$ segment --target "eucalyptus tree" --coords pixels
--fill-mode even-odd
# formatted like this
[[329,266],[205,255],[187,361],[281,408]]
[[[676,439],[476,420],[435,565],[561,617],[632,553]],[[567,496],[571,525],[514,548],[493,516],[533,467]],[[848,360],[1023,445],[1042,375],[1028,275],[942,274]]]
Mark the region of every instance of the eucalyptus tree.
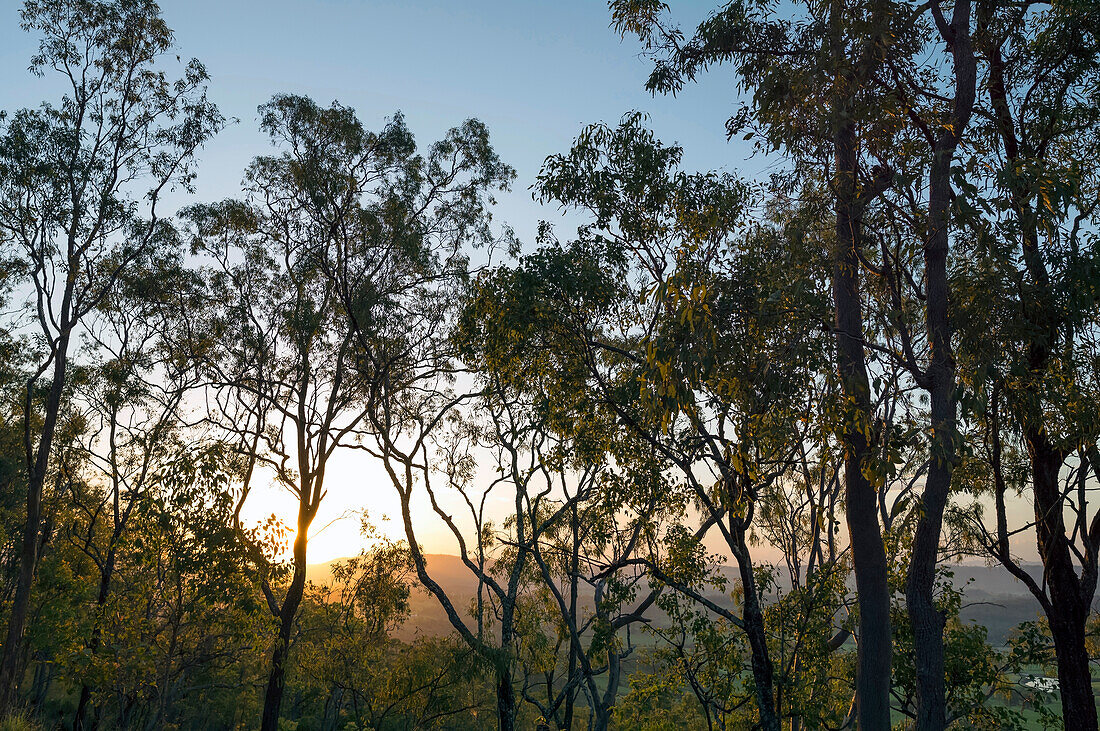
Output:
[[[18,291],[27,294],[28,329],[34,331],[39,359],[27,380],[23,411],[27,498],[19,577],[0,662],[0,713],[8,710],[19,678],[18,668],[30,594],[37,562],[44,482],[50,467],[51,450],[73,347],[80,328],[114,287],[118,277],[142,254],[172,236],[163,214],[163,198],[173,188],[189,188],[195,151],[221,126],[222,118],[205,97],[206,69],[196,60],[182,65],[180,77],[172,81],[167,73],[174,37],[152,0],[28,0],[21,11],[23,29],[41,35],[39,51],[30,61],[33,74],[55,73],[65,88],[58,103],[17,111],[4,124],[0,146],[0,238],[18,261]],[[43,378],[50,384],[42,395]]]
[[[498,725],[506,730],[514,727],[517,710],[513,685],[510,645],[521,554],[515,574],[500,582],[490,574],[492,534],[483,530],[487,516],[484,495],[503,485],[500,481],[475,482],[471,452],[482,440],[481,430],[459,414],[459,407],[475,398],[480,389],[464,371],[453,330],[470,276],[471,256],[478,247],[491,255],[501,238],[492,225],[493,194],[510,186],[515,171],[501,161],[490,143],[488,129],[476,120],[468,120],[417,155],[409,136],[399,174],[371,181],[377,185],[366,192],[355,215],[332,219],[333,230],[350,230],[351,234],[332,238],[324,262],[346,319],[357,378],[363,383],[361,436],[356,446],[379,460],[399,499],[403,527],[418,580],[441,607],[461,639],[491,666],[496,686]],[[440,520],[445,534],[454,538],[462,563],[478,580],[479,588],[497,602],[501,617],[496,638],[489,636],[485,604],[468,620],[433,575],[418,536],[425,520]],[[414,503],[426,499],[431,511],[414,510]],[[459,502],[458,517],[445,495]]]
[[[536,187],[537,195],[588,217],[573,240],[562,244],[545,224],[541,249],[480,280],[471,322],[482,350],[481,364],[519,392],[545,393],[553,423],[567,426],[597,423],[610,433],[623,429],[651,451],[665,473],[675,475],[665,499],[699,511],[699,539],[709,528],[718,532],[737,563],[744,594],[739,615],[709,602],[706,608],[728,618],[747,634],[761,726],[778,729],[774,677],[749,542],[752,521],[760,495],[792,467],[798,436],[789,426],[801,418],[799,388],[821,373],[814,356],[821,355],[822,285],[808,270],[771,257],[764,242],[784,232],[748,224],[744,214],[751,197],[746,187],[729,176],[685,173],[679,169],[681,149],[661,145],[645,130],[638,115],[630,115],[616,128],[596,124],[582,132],[569,153],[547,159]],[[655,556],[628,559],[644,565],[658,583],[703,598]]]
[[[140,489],[123,491],[124,532],[116,537],[110,503],[96,516],[104,494],[102,479],[73,488],[70,493],[80,493],[80,507],[70,509],[40,570],[40,597],[52,581],[49,598],[37,604],[37,617],[27,637],[36,649],[35,677],[43,683],[30,694],[42,723],[68,724],[74,706],[51,701],[59,690],[78,701],[83,686],[89,689],[83,721],[86,727],[159,728],[169,724],[233,716],[237,706],[247,710],[251,687],[261,678],[265,663],[263,639],[269,624],[244,553],[234,536],[231,520],[234,505],[231,487],[237,461],[222,445],[193,440],[156,461],[146,485],[138,484],[129,472],[130,484]],[[109,591],[101,602],[102,563],[109,551],[114,553]],[[66,621],[64,608],[69,595],[78,610]],[[66,576],[77,579],[67,590],[58,580]],[[188,701],[197,695],[205,697],[203,705]],[[100,635],[98,646],[89,641]]]
[[[237,724],[249,723],[257,684],[262,681],[266,669],[265,640],[270,630],[267,610],[257,589],[249,550],[236,539],[232,483],[240,479],[241,460],[227,444],[210,440],[192,443],[159,471],[156,490],[140,516],[142,527],[133,529],[128,575],[117,583],[131,599],[122,598],[119,605],[132,608],[133,615],[114,618],[119,625],[147,625],[147,640],[133,651],[142,668],[152,666],[150,674],[141,674],[142,704],[128,698],[117,711],[131,716],[130,726],[154,729],[169,724],[211,725],[213,719],[226,718]],[[197,692],[205,703],[192,702]]]
[[[471,119],[421,155],[399,114],[379,132],[366,131],[351,109],[337,104],[324,109],[305,97],[282,95],[261,108],[262,125],[282,154],[257,158],[246,175],[247,200],[191,208],[198,248],[211,259],[210,282],[221,312],[195,334],[194,346],[208,365],[216,421],[237,430],[235,439],[246,457],[244,496],[258,470],[268,469],[300,500],[290,581],[280,602],[269,581],[264,589],[279,625],[261,727],[275,729],[283,691],[287,651],[303,594],[309,528],[324,496],[325,466],[334,449],[352,443],[382,458],[403,500],[404,524],[417,574],[461,626],[462,621],[439,586],[430,581],[411,515],[410,504],[416,460],[457,402],[449,392],[455,365],[447,328],[467,274],[469,248],[489,241],[490,191],[507,186],[514,173],[496,157],[484,126]],[[411,432],[412,450],[401,449]]]
[[[1003,21],[1006,10],[988,2],[956,2],[947,11],[937,2],[913,7],[901,3],[893,9],[912,40],[885,50],[882,68],[864,82],[872,104],[878,103],[886,114],[904,119],[904,124],[880,141],[872,140],[867,153],[889,188],[875,210],[866,209],[858,262],[869,275],[872,295],[881,298],[877,303],[882,351],[891,369],[901,368],[916,387],[928,393],[929,407],[917,428],[925,434],[926,463],[916,473],[924,484],[909,502],[918,508],[906,586],[908,621],[913,624],[918,728],[942,728],[946,723],[943,632],[946,613],[936,596],[937,563],[941,556],[943,516],[951,493],[953,469],[961,457],[962,444],[958,424],[962,385],[955,360],[955,324],[951,313],[958,295],[950,275],[951,267],[967,266],[957,252],[974,208],[959,203],[959,184],[966,188],[964,168],[978,136],[971,122],[977,112],[980,51],[991,29]],[[943,53],[951,62],[938,63],[928,53]]]
[[[78,508],[86,517],[86,539],[79,546],[99,570],[93,609],[93,626],[86,645],[92,664],[104,638],[100,618],[112,593],[118,554],[123,544],[130,541],[132,519],[155,494],[164,471],[190,445],[201,443],[201,434],[187,431],[183,403],[196,384],[196,373],[188,361],[173,353],[166,336],[175,322],[199,305],[193,279],[183,269],[178,246],[149,259],[135,260],[120,276],[115,288],[100,304],[95,320],[86,328],[91,361],[73,396],[87,425],[82,446],[85,480],[92,488],[85,503],[82,493],[72,493]],[[93,686],[85,679],[81,686],[73,727],[84,729]]]
[[[495,454],[499,465],[504,448],[494,439],[485,414],[457,409],[460,404],[479,400],[474,392],[453,393],[437,381],[414,385],[410,384],[403,403],[385,402],[369,437],[365,437],[359,447],[380,460],[400,500],[402,521],[412,563],[421,586],[441,605],[452,628],[491,673],[498,726],[502,729],[514,729],[520,710],[516,689],[516,672],[523,621],[526,583],[522,580],[534,570],[532,551],[546,525],[533,525],[522,517],[529,502],[544,497],[543,472],[535,465],[527,469],[504,469],[487,476],[478,468],[485,456]],[[431,517],[453,541],[463,566],[476,581],[475,595],[466,611],[451,592],[433,577],[431,562],[416,537]],[[397,416],[410,420],[399,429],[381,420]],[[512,431],[509,445],[530,438],[529,432]],[[497,505],[508,505],[513,518],[499,516]],[[429,506],[421,514],[414,501],[425,498]],[[510,524],[510,532],[498,527],[498,520]],[[504,410],[508,407],[494,404],[488,408]],[[442,379],[451,380],[449,372]]]
[[[210,298],[216,307],[210,322],[197,332],[193,347],[208,374],[215,420],[231,432],[246,457],[244,497],[265,469],[298,500],[288,583],[280,587],[267,564],[260,582],[276,625],[261,728],[276,729],[285,685],[288,652],[305,589],[309,532],[326,493],[326,470],[333,453],[354,440],[364,422],[372,384],[359,369],[356,339],[341,292],[330,275],[336,253],[371,235],[363,208],[366,196],[386,197],[401,184],[412,147],[411,136],[398,116],[378,134],[364,129],[352,110],[336,103],[325,109],[306,97],[283,95],[260,107],[261,124],[279,153],[255,158],[245,176],[246,199],[188,208],[187,213],[195,229],[195,252],[205,255]],[[246,412],[217,413],[244,404]]]
[[[648,613],[665,587],[650,580],[644,565],[656,559],[655,543],[680,524],[679,503],[668,499],[669,478],[652,449],[608,422],[609,413],[587,412],[566,416],[548,405],[555,393],[535,386],[520,394],[504,388],[501,380],[487,367],[484,372],[495,388],[487,389],[495,435],[492,440],[496,468],[513,484],[523,486],[522,497],[497,540],[504,548],[494,567],[500,574],[513,569],[521,552],[528,556],[519,576],[516,657],[523,698],[560,729],[573,729],[581,698],[588,707],[589,729],[608,729],[625,675],[625,662],[636,650],[631,632],[650,619]],[[526,545],[515,540],[526,535]],[[486,364],[478,357],[472,363]]]
[[662,1],[612,1],[613,22],[620,31],[639,36],[656,62],[646,87],[655,93],[675,93],[713,65],[730,64],[737,74],[739,89],[752,96],[727,123],[728,134],[757,135],[762,151],[781,150],[791,160],[796,175],[811,176],[823,169],[832,206],[831,260],[824,266],[832,284],[835,344],[835,372],[846,402],[836,420],[844,452],[845,511],[855,571],[859,606],[858,713],[861,725],[872,729],[889,726],[890,656],[890,609],[886,554],[876,508],[882,470],[875,463],[873,395],[868,365],[863,289],[863,223],[865,210],[877,200],[890,181],[890,170],[876,165],[868,153],[888,147],[905,115],[895,98],[876,85],[890,62],[905,63],[923,44],[912,28],[913,13],[891,2],[807,2],[790,11],[763,3],[733,1],[711,15],[688,37],[668,19]]
[[[1056,654],[1063,717],[1067,728],[1096,729],[1096,712],[1085,629],[1095,597],[1100,549],[1100,514],[1089,494],[1098,464],[1095,388],[1097,372],[1097,207],[1100,197],[1095,161],[1100,153],[1100,114],[1096,111],[1100,60],[1096,9],[1092,4],[1042,5],[1026,3],[1005,8],[976,48],[985,64],[979,107],[979,130],[965,189],[957,204],[972,211],[965,255],[976,263],[953,272],[959,289],[960,350],[962,370],[979,403],[973,435],[980,446],[973,478],[977,493],[986,490],[994,502],[991,525],[972,510],[965,517],[985,551],[1028,587],[1047,617]],[[1031,576],[1020,562],[1013,539],[1032,530],[1043,567],[1042,578]],[[1021,526],[1011,524],[1010,502],[1014,494],[1029,497],[1034,507],[1034,519]]]

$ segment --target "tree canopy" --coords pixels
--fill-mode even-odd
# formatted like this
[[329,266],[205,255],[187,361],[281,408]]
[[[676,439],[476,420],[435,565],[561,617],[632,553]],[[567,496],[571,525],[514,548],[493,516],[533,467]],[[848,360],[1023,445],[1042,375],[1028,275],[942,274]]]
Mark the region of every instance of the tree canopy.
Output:
[[[657,0],[611,0],[606,19],[615,33],[641,42],[640,87],[674,97],[709,74],[731,79],[733,111],[715,134],[749,142],[769,167],[755,178],[729,163],[692,171],[687,145],[660,140],[642,111],[584,125],[526,181],[501,156],[485,123],[466,118],[424,146],[400,111],[376,121],[344,103],[274,90],[255,120],[264,139],[229,198],[205,201],[195,190],[199,151],[225,127],[202,62],[185,60],[153,0],[25,0],[21,27],[40,41],[28,70],[57,93],[39,106],[0,114],[0,623],[0,728],[523,729],[1097,729],[1100,550],[1100,341],[1099,9],[1091,2],[731,1],[685,30],[678,9]],[[309,552],[337,492],[363,530],[348,556],[323,564]],[[525,242],[500,218],[497,197],[519,183],[547,215]],[[272,508],[275,490],[290,495],[291,514]],[[454,549],[434,554],[426,541],[440,534]]]

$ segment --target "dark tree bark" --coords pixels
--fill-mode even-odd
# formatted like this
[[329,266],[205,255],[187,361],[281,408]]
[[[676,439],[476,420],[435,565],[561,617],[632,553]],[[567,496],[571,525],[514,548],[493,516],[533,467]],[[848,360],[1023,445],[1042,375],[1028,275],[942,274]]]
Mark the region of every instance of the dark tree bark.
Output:
[[[107,556],[101,573],[99,589],[97,595],[94,613],[94,619],[95,623],[86,646],[92,657],[98,652],[102,637],[102,627],[100,621],[102,610],[109,596],[115,561],[115,551],[113,545]],[[73,731],[82,731],[87,727],[86,716],[91,697],[91,688],[86,682],[81,684],[81,688],[78,703],[74,718]]]
[[776,707],[774,669],[767,643],[765,622],[746,537],[746,529],[731,532],[735,539],[730,546],[737,563],[744,596],[742,612],[744,627],[751,651],[751,664],[760,716],[759,728],[765,731],[780,731],[780,722]]
[[[318,486],[309,485],[302,488],[317,496],[314,500],[304,499],[300,505],[297,532],[293,546],[293,573],[291,582],[276,615],[279,623],[279,630],[272,650],[270,671],[265,692],[260,731],[277,731],[279,718],[285,687],[286,667],[295,620],[303,598],[306,578],[308,531],[319,506],[321,492]],[[264,592],[269,594],[269,603],[273,600],[269,592]]]
[[[67,283],[61,313],[61,321],[65,326],[58,339],[53,357],[53,377],[45,408],[44,419],[37,446],[32,444],[31,428],[33,409],[33,392],[37,385],[38,374],[27,382],[24,406],[24,448],[28,474],[26,511],[16,588],[0,663],[0,715],[11,708],[21,677],[22,642],[39,555],[39,536],[42,520],[42,502],[51,449],[59,415],[67,369],[71,327],[70,317],[73,283]],[[70,248],[74,247],[74,240],[70,236]]]
[[[16,114],[4,125],[3,144],[6,170],[0,238],[15,245],[31,272],[19,283],[35,292],[31,298],[46,354],[37,371],[27,381],[23,415],[27,486],[26,514],[15,593],[0,659],[0,717],[10,711],[22,674],[23,640],[34,579],[40,556],[44,491],[68,369],[72,332],[113,292],[118,276],[157,242],[162,231],[157,205],[163,190],[189,178],[193,153],[220,125],[223,119],[204,97],[205,72],[197,65],[175,84],[156,74],[156,59],[171,50],[172,33],[159,22],[159,10],[153,1],[105,4],[101,12],[66,3],[26,3],[21,15],[23,28],[41,34],[39,52],[31,61],[31,72],[58,71],[65,91],[59,105]],[[37,388],[48,371],[52,379],[45,403],[36,408]],[[122,238],[114,235],[142,215],[148,218],[139,231],[130,228]],[[126,190],[140,180],[150,185],[139,197]],[[32,415],[42,417],[40,430],[32,435]]]
[[1044,431],[1032,429],[1025,434],[1032,470],[1037,540],[1050,600],[1045,609],[1056,653],[1063,720],[1068,731],[1097,731],[1097,709],[1085,639],[1085,627],[1089,614],[1092,592],[1083,583],[1075,570],[1063,515],[1064,503],[1059,477],[1067,453],[1052,446]]
[[[1043,564],[1045,589],[1033,581],[1024,581],[1045,611],[1056,651],[1063,718],[1067,729],[1097,731],[1097,710],[1085,640],[1085,627],[1096,586],[1097,541],[1100,537],[1100,522],[1096,522],[1081,538],[1089,543],[1084,556],[1082,576],[1077,575],[1063,514],[1067,502],[1058,480],[1069,451],[1054,444],[1041,410],[1034,406],[1041,402],[1045,371],[1052,367],[1052,347],[1061,340],[1072,344],[1072,327],[1059,318],[1051,279],[1040,243],[1038,216],[1026,180],[1011,180],[1009,185],[1012,207],[1020,233],[1020,243],[1024,270],[1034,291],[1027,302],[1021,302],[1021,313],[1032,335],[1025,341],[1028,375],[1022,404],[1016,410],[1027,448],[1030,465],[1038,551]],[[1000,46],[991,43],[984,49],[989,58],[989,82],[986,87],[995,124],[1007,165],[1014,166],[1038,149],[1048,150],[1053,139],[1028,140],[1013,116],[1006,80],[1010,72]],[[998,507],[998,560],[1017,576],[1021,573],[1010,557],[1002,499]],[[1046,133],[1055,136],[1059,129],[1052,125]],[[998,426],[994,426],[994,438],[999,446]]]
[[950,245],[951,169],[955,152],[972,114],[976,92],[976,64],[970,37],[970,2],[956,1],[949,27],[935,3],[933,13],[940,31],[954,58],[955,90],[951,115],[934,145],[929,181],[928,228],[924,252],[926,288],[925,318],[930,360],[926,374],[921,374],[916,363],[910,364],[919,380],[925,380],[931,403],[931,429],[930,460],[915,533],[906,587],[907,608],[913,631],[917,714],[915,728],[921,731],[937,731],[946,727],[946,700],[943,635],[946,617],[935,605],[934,588],[944,512],[947,504],[953,469],[958,459],[957,406],[957,381],[950,315],[950,289],[947,266]]
[[497,707],[498,729],[502,731],[513,731],[517,712],[511,668],[506,666],[497,670]]
[[846,105],[840,100],[836,110],[835,162],[836,166],[836,236],[833,271],[833,292],[838,371],[849,410],[841,435],[844,448],[844,462],[846,515],[855,572],[859,620],[857,683],[858,725],[860,729],[888,729],[890,725],[890,699],[892,646],[887,561],[877,510],[877,489],[862,470],[870,451],[868,435],[872,421],[869,383],[863,339],[863,320],[860,279],[858,202],[857,197],[857,140],[855,124],[847,115]]

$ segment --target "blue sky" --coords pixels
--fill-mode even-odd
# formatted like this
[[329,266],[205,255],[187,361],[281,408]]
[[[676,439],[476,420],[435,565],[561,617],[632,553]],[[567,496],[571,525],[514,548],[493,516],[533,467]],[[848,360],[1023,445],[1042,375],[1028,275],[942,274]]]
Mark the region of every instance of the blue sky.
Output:
[[[401,110],[421,144],[429,143],[469,116],[486,121],[501,157],[518,170],[514,191],[501,197],[496,219],[510,224],[529,247],[539,219],[561,221],[559,211],[534,204],[528,190],[545,156],[566,150],[583,125],[599,121],[615,122],[629,110],[648,112],[651,127],[662,140],[684,146],[684,167],[693,170],[719,169],[752,177],[763,169],[766,161],[752,157],[747,142],[725,140],[724,123],[738,105],[733,75],[716,69],[675,97],[652,97],[643,88],[650,66],[636,40],[621,40],[609,26],[611,16],[603,0],[405,0],[162,0],[161,6],[183,59],[199,57],[211,72],[210,95],[226,116],[238,119],[201,152],[197,196],[202,201],[237,195],[243,170],[254,155],[267,152],[266,138],[258,131],[256,107],[276,93],[304,93],[323,103],[337,100],[356,109],[366,126],[377,128],[396,110]],[[328,497],[316,524],[310,560],[324,560],[355,552],[359,520],[338,518],[364,506],[362,484],[366,482],[373,518],[397,512],[392,492],[358,455],[346,455],[334,463],[329,485],[346,482]],[[32,76],[25,70],[39,40],[19,29],[19,1],[1,0],[0,15],[0,109],[12,110],[57,97],[57,82]],[[712,0],[670,1],[675,15],[689,29],[717,4]],[[271,494],[262,511],[292,515],[291,496]],[[428,540],[428,550],[454,550]]]
[[[336,100],[355,108],[364,124],[375,129],[399,109],[420,143],[425,146],[470,116],[486,122],[501,157],[519,173],[512,192],[498,197],[497,220],[508,223],[529,247],[540,219],[561,221],[560,212],[534,203],[528,189],[547,155],[565,151],[584,125],[599,121],[614,122],[632,109],[649,113],[651,127],[664,142],[684,145],[686,169],[756,172],[762,166],[745,143],[726,141],[723,124],[738,105],[732,74],[712,73],[677,97],[653,97],[643,89],[649,67],[636,40],[621,40],[609,26],[610,16],[605,1],[455,0],[162,0],[161,7],[184,63],[193,56],[203,61],[212,77],[208,91],[225,116],[238,119],[200,153],[197,199],[214,200],[238,194],[244,169],[253,156],[268,152],[267,140],[258,130],[256,108],[276,93],[305,93],[323,104]],[[375,523],[398,513],[397,501],[380,470],[357,453],[340,455],[330,464],[329,493],[311,533],[310,561],[321,561],[357,552],[359,522],[352,512],[367,506]],[[2,0],[0,10],[0,109],[12,110],[56,99],[61,89],[56,78],[37,78],[25,71],[39,39],[19,29],[19,1]],[[253,496],[254,518],[274,512],[285,519],[294,514],[293,497],[275,489]],[[674,4],[677,16],[693,27],[714,4],[704,1]],[[453,552],[453,547],[428,531],[420,535],[428,551]],[[391,522],[379,527],[396,539],[399,529]],[[563,221],[559,234],[570,233]]]
[[[534,205],[527,190],[546,155],[566,150],[575,134],[586,124],[598,121],[614,122],[631,109],[650,113],[652,127],[663,141],[683,144],[686,168],[756,171],[760,166],[745,143],[725,141],[724,123],[737,104],[732,74],[713,73],[678,97],[652,97],[642,88],[649,68],[635,39],[621,40],[609,26],[611,14],[602,0],[539,2],[532,0],[299,0],[163,0],[161,7],[183,58],[198,57],[211,73],[210,94],[226,116],[239,119],[202,152],[197,194],[205,200],[234,195],[247,162],[267,146],[257,127],[256,107],[278,92],[304,93],[324,103],[336,100],[355,108],[367,127],[377,127],[396,110],[401,110],[422,145],[434,140],[466,118],[476,117],[487,123],[502,158],[519,171],[513,193],[502,197],[498,216],[530,242],[539,218],[557,218],[557,212]],[[38,40],[18,27],[18,1],[4,0],[0,18],[0,108],[11,110],[52,97],[49,81],[31,76],[25,69]],[[713,2],[673,3],[676,14],[691,26],[703,17]]]

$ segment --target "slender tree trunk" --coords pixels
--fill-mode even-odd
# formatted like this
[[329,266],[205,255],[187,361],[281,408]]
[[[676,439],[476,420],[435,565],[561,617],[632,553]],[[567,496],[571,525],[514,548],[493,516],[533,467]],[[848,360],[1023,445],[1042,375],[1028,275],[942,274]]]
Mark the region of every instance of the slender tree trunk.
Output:
[[339,720],[340,711],[342,704],[342,689],[334,686],[330,691],[326,699],[321,726],[321,731],[335,731]]
[[277,729],[279,716],[285,685],[285,667],[289,646],[289,631],[285,622],[281,621],[278,635],[272,651],[269,675],[266,687],[261,725],[261,731],[273,731]]
[[272,651],[270,672],[266,688],[261,725],[261,731],[276,731],[285,688],[286,665],[294,622],[303,597],[306,577],[307,535],[312,516],[306,507],[300,512],[298,533],[295,538],[293,550],[294,573],[279,613],[279,631]]
[[930,365],[928,371],[932,430],[929,465],[913,542],[906,587],[907,608],[913,632],[917,714],[915,728],[919,731],[940,731],[946,726],[946,703],[943,636],[946,615],[935,606],[934,589],[943,517],[949,495],[953,468],[957,460],[957,441],[956,366],[951,344],[951,328],[949,318],[949,287],[947,279],[947,260],[949,245],[950,168],[955,147],[952,143],[936,150],[930,175],[929,236],[925,249],[926,295],[926,323],[930,354]]
[[[517,713],[517,705],[513,679],[512,660],[510,654],[510,649],[514,640],[514,621],[516,608],[515,591],[509,591],[509,599],[501,604],[501,650],[496,658],[498,727],[499,731],[514,731]],[[521,549],[519,560],[523,561],[523,553]],[[510,583],[510,588],[514,589],[514,584]]]
[[[0,718],[11,710],[20,680],[19,673],[22,644],[39,553],[39,534],[41,525],[43,492],[54,435],[59,415],[67,367],[67,354],[70,338],[70,332],[65,328],[58,339],[54,359],[53,379],[47,400],[41,434],[37,447],[32,446],[30,433],[33,404],[33,392],[38,380],[28,381],[24,404],[24,442],[28,471],[27,504],[16,589],[0,662]],[[71,295],[71,284],[66,290],[62,311],[62,322],[68,321]]]
[[731,548],[737,561],[744,596],[742,613],[746,633],[751,651],[751,662],[760,718],[758,727],[764,731],[780,731],[780,725],[775,703],[774,670],[767,645],[767,639],[763,614],[744,528],[738,527],[730,531],[734,541]]
[[621,679],[622,668],[621,659],[617,649],[609,648],[607,652],[608,661],[607,684],[604,694],[593,699],[592,718],[588,727],[594,731],[608,731],[611,724],[612,712],[614,707],[618,689]]
[[[73,731],[83,731],[87,728],[85,718],[88,706],[90,702],[90,687],[86,684],[82,684],[74,720]],[[89,648],[94,656],[95,648]]]
[[844,100],[838,100],[835,147],[836,171],[836,236],[833,275],[833,290],[838,367],[843,392],[850,408],[841,434],[844,450],[846,515],[855,572],[859,618],[857,674],[858,725],[860,729],[890,729],[891,658],[890,600],[885,549],[878,520],[876,488],[864,473],[863,464],[870,451],[868,437],[872,423],[870,392],[863,341],[863,324],[858,251],[859,231],[855,213],[857,156],[855,124],[849,119]]
[[[913,632],[917,717],[915,728],[924,731],[941,730],[946,726],[946,704],[943,637],[946,615],[934,605],[934,585],[942,521],[951,479],[951,464],[941,464],[930,467],[921,504],[922,515],[916,528],[906,590],[907,609]],[[933,420],[938,405],[933,401]]]
[[1075,570],[1065,529],[1059,475],[1065,456],[1050,444],[1044,431],[1031,431],[1026,435],[1033,475],[1037,541],[1050,598],[1047,616],[1055,647],[1063,718],[1067,731],[1097,731],[1097,709],[1085,639],[1085,626],[1089,613],[1089,603],[1082,594],[1080,580]]
[[497,699],[498,727],[499,731],[514,731],[517,710],[511,669],[505,661],[497,670]]
[[167,710],[171,702],[172,690],[174,684],[171,680],[171,672],[173,661],[179,638],[179,624],[176,613],[172,609],[171,618],[171,632],[166,655],[164,671],[160,679],[159,697],[157,699],[157,708],[146,728],[151,729],[162,727],[161,721],[167,717]]
[[[579,518],[576,504],[574,500],[570,510],[570,525],[572,534],[569,579],[569,609],[572,616],[577,617],[579,590],[578,584],[580,540],[579,531]],[[561,731],[571,731],[575,712],[575,701],[578,687],[574,686],[566,695],[564,707],[564,716]],[[578,653],[584,651],[578,645],[571,632],[569,643],[569,655],[567,666],[566,683],[572,682],[572,678],[577,671],[578,661]]]
[[[115,553],[113,547],[108,553],[101,576],[100,584],[94,609],[93,628],[86,646],[93,661],[97,653],[102,639],[101,613],[110,593],[110,587],[115,561]],[[83,731],[87,728],[86,719],[87,708],[90,702],[91,688],[86,682],[82,682],[79,699],[74,718],[73,731]]]
[[942,521],[951,477],[951,465],[944,464],[930,467],[925,489],[920,505],[922,512],[914,537],[911,561],[907,578],[906,595],[907,608],[913,632],[917,716],[915,728],[921,731],[938,731],[946,727],[946,703],[943,636],[945,625],[945,614],[934,605],[934,585]]
[[20,680],[18,671],[24,633],[38,556],[38,534],[41,516],[42,481],[33,475],[28,489],[27,510],[16,590],[12,606],[6,638],[0,663],[0,714],[5,714],[12,708]]
[[35,670],[32,694],[32,705],[35,712],[40,713],[43,709],[51,687],[55,672],[55,667],[52,661],[39,659],[36,665]]
[[957,369],[951,342],[950,299],[947,266],[950,243],[951,167],[959,141],[970,120],[976,96],[976,64],[971,43],[970,1],[958,0],[953,9],[950,40],[945,37],[954,59],[955,94],[950,121],[936,142],[929,177],[928,231],[924,251],[926,286],[926,327],[930,356],[928,372],[932,430],[930,464],[921,501],[906,588],[907,607],[913,631],[917,705],[916,730],[939,731],[946,727],[946,701],[943,634],[946,616],[934,605],[934,587],[943,516],[948,500],[954,466],[958,457],[957,418]]

